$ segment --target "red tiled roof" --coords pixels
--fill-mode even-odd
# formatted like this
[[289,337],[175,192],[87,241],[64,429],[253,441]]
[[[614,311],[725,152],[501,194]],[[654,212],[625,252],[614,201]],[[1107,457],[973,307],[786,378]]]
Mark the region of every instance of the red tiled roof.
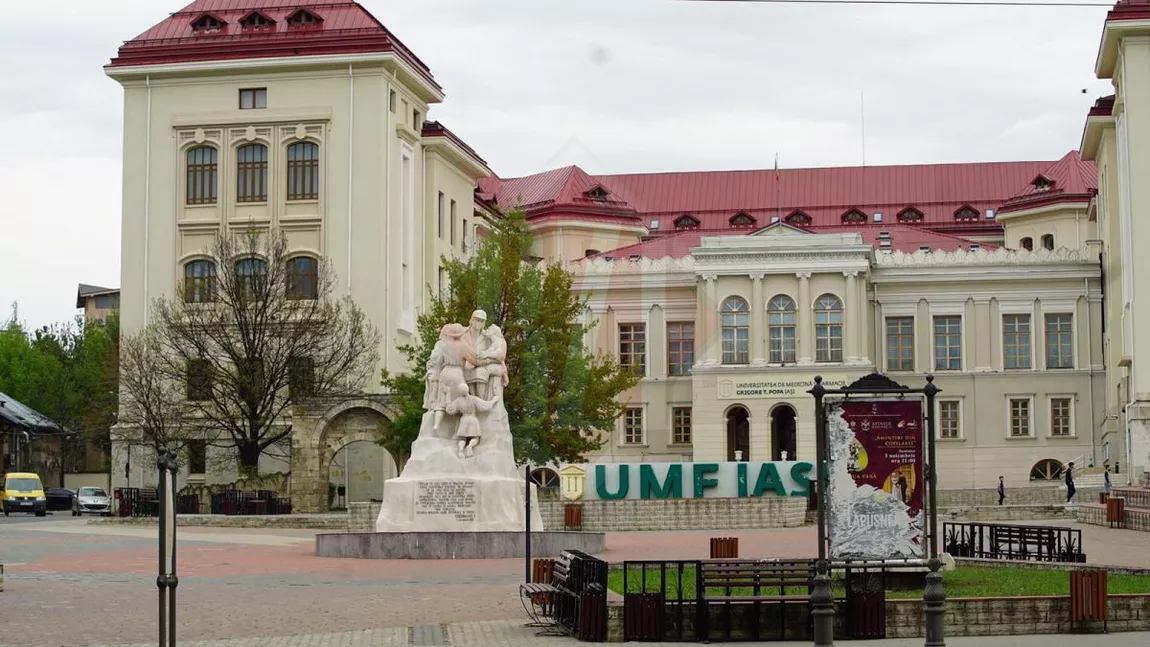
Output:
[[456,144],[461,149],[466,152],[479,162],[486,166],[486,161],[471,147],[455,134],[441,123],[437,121],[425,121],[420,132],[423,137],[442,137]]
[[1113,116],[1113,109],[1115,101],[1115,95],[1112,94],[1104,97],[1100,97],[1089,110],[1088,117],[1093,117],[1097,116],[1104,117],[1109,117]]
[[1121,0],[1108,12],[1107,21],[1143,20],[1150,19],[1150,0]]
[[[309,3],[305,0],[196,0],[123,45],[109,65],[113,67],[219,60],[381,52],[394,52],[409,63],[414,70],[438,88],[428,67],[409,50],[383,25],[358,3],[350,0],[319,0]],[[286,19],[300,9],[306,9],[322,19],[318,25],[290,29]],[[240,21],[255,11],[276,22],[271,28],[247,31],[241,27]],[[206,14],[226,23],[221,30],[209,33],[193,31],[192,23]]]
[[1088,201],[1097,190],[1097,175],[1095,166],[1091,163],[1082,160],[1077,151],[1072,151],[1027,182],[1018,193],[1004,204],[1000,211],[1004,213],[1037,207],[1061,202]]
[[[864,242],[878,249],[880,232],[890,233],[891,249],[908,253],[916,252],[922,247],[928,247],[932,250],[953,251],[960,248],[969,249],[970,245],[977,243],[957,237],[930,231],[915,226],[894,224],[875,224],[871,225],[847,226],[842,225],[802,228],[801,230],[816,234],[859,233]],[[738,236],[739,232],[728,229],[712,230],[693,230],[677,232],[625,247],[600,253],[594,258],[610,256],[618,261],[633,255],[655,259],[666,257],[678,258],[688,256],[692,248],[699,246],[702,236]],[[981,243],[981,247],[992,250],[998,246]],[[751,232],[745,235],[755,235]]]
[[632,214],[635,209],[612,189],[613,184],[591,176],[577,166],[569,166],[525,177],[503,180],[496,178],[481,179],[479,188],[480,194],[493,196],[497,204],[503,209],[522,208],[531,216],[533,211],[548,207],[559,208],[566,207],[604,209],[615,215]]

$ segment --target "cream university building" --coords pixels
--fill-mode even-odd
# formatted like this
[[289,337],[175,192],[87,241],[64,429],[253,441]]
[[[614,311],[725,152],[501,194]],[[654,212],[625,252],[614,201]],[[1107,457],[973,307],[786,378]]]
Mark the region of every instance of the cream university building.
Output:
[[[1115,95],[1100,100],[1089,114],[1080,148],[1052,160],[904,166],[594,175],[570,166],[519,178],[501,178],[461,139],[428,115],[446,96],[426,65],[359,4],[345,1],[198,0],[125,44],[105,70],[125,91],[122,324],[127,332],[146,324],[146,303],[210,268],[203,253],[216,232],[256,225],[283,228],[298,258],[331,257],[342,290],[358,301],[384,335],[381,368],[405,370],[395,347],[412,339],[415,317],[443,282],[440,256],[465,257],[502,211],[522,207],[538,237],[536,256],[569,266],[588,301],[589,344],[631,366],[643,379],[623,397],[627,410],[593,461],[814,459],[813,377],[839,387],[875,370],[909,386],[920,386],[929,372],[942,389],[937,406],[941,484],[947,488],[993,487],[1001,474],[1012,487],[1053,478],[1064,463],[1117,465],[1121,480],[1150,464],[1150,344],[1138,344],[1139,319],[1150,325],[1150,304],[1136,299],[1138,282],[1150,274],[1136,250],[1150,243],[1150,185],[1135,178],[1150,177],[1150,8],[1119,2],[1106,21],[1095,72],[1114,81]],[[346,416],[377,416],[385,428],[388,411],[348,401],[321,416],[329,426]]]

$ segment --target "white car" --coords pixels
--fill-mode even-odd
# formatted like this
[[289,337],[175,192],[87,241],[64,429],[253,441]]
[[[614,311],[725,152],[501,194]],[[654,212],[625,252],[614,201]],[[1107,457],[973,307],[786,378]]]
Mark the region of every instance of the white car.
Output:
[[104,489],[100,487],[85,486],[78,489],[72,505],[72,516],[80,516],[84,514],[99,514],[103,516],[111,516],[111,501]]

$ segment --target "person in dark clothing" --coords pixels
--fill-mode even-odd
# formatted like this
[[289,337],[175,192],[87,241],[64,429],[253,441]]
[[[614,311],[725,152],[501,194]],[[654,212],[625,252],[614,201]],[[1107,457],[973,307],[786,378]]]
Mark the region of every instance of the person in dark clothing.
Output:
[[1004,477],[1000,475],[998,481],[997,489],[998,499],[998,505],[1003,505],[1005,496]]
[[1065,476],[1065,481],[1067,488],[1067,498],[1066,503],[1070,504],[1076,493],[1076,490],[1073,477],[1074,463],[1070,462],[1066,467]]

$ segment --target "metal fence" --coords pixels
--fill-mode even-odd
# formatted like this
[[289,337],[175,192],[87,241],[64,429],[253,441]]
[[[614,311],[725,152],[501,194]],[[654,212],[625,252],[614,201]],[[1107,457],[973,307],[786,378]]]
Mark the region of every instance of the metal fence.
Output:
[[1005,560],[1019,560],[1084,563],[1087,557],[1083,551],[1081,530],[1054,526],[1035,526],[1011,524],[976,523],[963,523],[945,522],[943,530],[943,536],[946,552],[953,556]]

